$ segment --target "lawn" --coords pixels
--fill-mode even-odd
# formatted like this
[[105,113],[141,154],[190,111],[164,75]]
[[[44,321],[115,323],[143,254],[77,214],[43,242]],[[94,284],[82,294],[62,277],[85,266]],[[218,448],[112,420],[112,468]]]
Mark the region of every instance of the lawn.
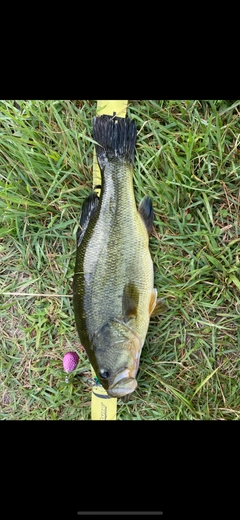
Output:
[[[137,388],[127,401],[118,398],[117,420],[238,420],[240,416],[240,180],[240,100],[146,100],[128,102],[127,116],[135,119],[138,129],[134,176],[134,186],[137,204],[146,194],[152,197],[155,215],[153,232],[150,237],[150,249],[154,263],[155,283],[159,297],[164,298],[168,308],[162,315],[152,318],[141,357]],[[75,326],[72,304],[72,283],[75,260],[75,239],[82,202],[92,189],[92,164],[93,160],[92,119],[96,112],[97,101],[0,101],[0,301],[1,305],[0,320],[1,341],[0,360],[0,420],[91,420],[91,388],[89,384],[91,373],[88,359],[80,346]],[[79,364],[66,383],[62,362],[63,354],[74,349],[79,355]]]

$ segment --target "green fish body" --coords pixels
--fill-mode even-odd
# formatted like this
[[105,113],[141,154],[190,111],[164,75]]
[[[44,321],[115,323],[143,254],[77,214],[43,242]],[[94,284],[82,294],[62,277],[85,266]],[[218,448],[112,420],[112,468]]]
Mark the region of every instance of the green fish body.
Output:
[[94,117],[93,124],[93,138],[97,142],[96,149],[97,157],[101,173],[101,189],[100,198],[94,191],[83,204],[77,241],[76,261],[73,284],[73,304],[76,325],[80,340],[88,355],[98,379],[111,397],[121,397],[134,391],[137,386],[136,378],[142,349],[148,329],[150,316],[156,307],[157,299],[157,292],[153,285],[154,281],[153,264],[149,250],[149,236],[153,222],[153,209],[150,197],[144,197],[137,210],[133,188],[133,168],[136,137],[136,128],[134,120],[107,116]]

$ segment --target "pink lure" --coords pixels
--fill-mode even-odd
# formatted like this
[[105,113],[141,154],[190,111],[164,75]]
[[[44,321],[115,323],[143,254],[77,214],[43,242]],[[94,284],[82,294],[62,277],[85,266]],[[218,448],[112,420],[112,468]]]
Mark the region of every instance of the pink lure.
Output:
[[77,353],[75,352],[67,352],[64,356],[63,360],[63,364],[64,370],[68,373],[72,372],[76,367],[78,363],[79,359],[79,357]]

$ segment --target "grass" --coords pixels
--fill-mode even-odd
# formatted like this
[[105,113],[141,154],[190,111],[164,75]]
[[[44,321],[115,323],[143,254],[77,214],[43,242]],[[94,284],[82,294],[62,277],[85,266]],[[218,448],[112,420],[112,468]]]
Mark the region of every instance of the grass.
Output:
[[[155,270],[155,283],[160,297],[165,298],[169,309],[164,314],[151,320],[141,358],[137,389],[126,401],[118,399],[117,419],[122,420],[177,420],[238,420],[240,416],[240,159],[240,135],[239,100],[189,101],[128,101],[128,115],[136,120],[138,132],[134,178],[135,195],[138,203],[146,193],[152,197],[155,212],[154,229],[149,241]],[[92,189],[92,162],[93,158],[92,119],[96,112],[96,101],[0,101],[0,297],[1,307],[0,320],[1,340],[0,363],[0,420],[89,420],[91,416],[90,366],[86,356],[79,346],[72,309],[72,281],[75,259],[75,238],[82,202]],[[61,360],[69,349],[77,351],[81,360],[66,384]]]

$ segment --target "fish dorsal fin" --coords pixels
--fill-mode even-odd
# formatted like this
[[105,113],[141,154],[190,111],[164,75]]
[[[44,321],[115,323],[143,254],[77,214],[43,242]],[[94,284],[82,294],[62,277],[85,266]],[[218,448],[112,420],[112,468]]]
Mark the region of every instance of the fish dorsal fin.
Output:
[[144,196],[139,205],[138,210],[141,217],[144,223],[149,234],[151,233],[153,225],[154,214],[151,197],[145,196]]
[[90,220],[96,211],[98,206],[99,200],[99,198],[96,192],[92,192],[85,200],[83,203],[82,210],[80,218],[80,227],[77,234],[77,245],[79,246],[81,242],[87,228]]
[[139,293],[138,289],[135,284],[134,284],[130,282],[124,286],[122,301],[122,308],[123,318],[125,322],[129,321],[130,318],[138,316],[137,315],[138,306],[139,298]]

